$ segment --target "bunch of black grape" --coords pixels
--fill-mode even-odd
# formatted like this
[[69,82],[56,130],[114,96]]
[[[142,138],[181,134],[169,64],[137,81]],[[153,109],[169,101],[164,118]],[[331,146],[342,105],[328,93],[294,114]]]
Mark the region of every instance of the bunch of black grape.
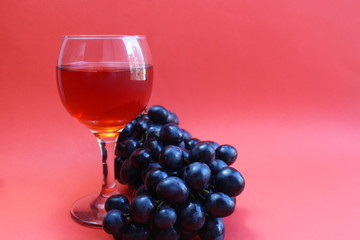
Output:
[[142,114],[126,126],[122,132],[117,142],[115,168],[117,180],[130,188],[134,189],[133,198],[131,202],[123,195],[119,194],[109,198],[105,205],[107,213],[103,222],[103,227],[106,232],[113,235],[115,239],[132,240],[145,240],[149,239],[162,240],[190,240],[197,236],[204,240],[222,240],[225,235],[225,228],[222,218],[230,215],[234,212],[236,201],[235,197],[243,191],[245,184],[244,178],[238,171],[230,166],[237,159],[237,152],[235,148],[229,145],[220,145],[213,141],[201,141],[197,138],[193,138],[189,132],[179,127],[179,121],[177,115],[161,106],[156,105],[150,108],[147,113]]

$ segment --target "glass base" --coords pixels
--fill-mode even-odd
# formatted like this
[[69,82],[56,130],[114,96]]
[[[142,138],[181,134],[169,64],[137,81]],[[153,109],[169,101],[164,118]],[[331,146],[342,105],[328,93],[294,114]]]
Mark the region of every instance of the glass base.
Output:
[[94,194],[87,196],[80,199],[76,201],[73,205],[71,209],[71,215],[74,220],[79,223],[90,227],[101,227],[102,225],[102,221],[106,213],[104,206],[106,199],[101,196],[97,194]]
[[[73,205],[71,209],[71,215],[74,220],[79,223],[86,226],[91,227],[98,228],[102,227],[102,223],[103,219],[106,214],[105,207],[104,207],[107,197],[97,194],[93,194],[84,197],[76,201]],[[122,189],[121,194],[125,195],[130,201],[132,193],[131,190],[125,189],[127,190]],[[118,193],[113,193],[116,194]]]

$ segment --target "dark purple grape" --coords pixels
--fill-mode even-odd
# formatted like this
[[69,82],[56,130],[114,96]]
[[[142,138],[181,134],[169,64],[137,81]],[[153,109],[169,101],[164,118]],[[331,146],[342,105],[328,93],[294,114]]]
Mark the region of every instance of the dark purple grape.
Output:
[[151,154],[149,149],[141,148],[139,148],[132,152],[132,153],[130,157],[131,165],[137,168],[141,168],[143,169],[147,167],[152,160]]
[[148,225],[139,224],[131,222],[132,223],[128,223],[124,228],[123,233],[123,240],[149,240],[151,235],[150,234],[150,229],[148,226]]
[[148,191],[145,185],[142,185],[140,186],[136,189],[134,191],[132,195],[132,197],[133,199],[138,196],[143,195],[148,195]]
[[207,188],[209,184],[211,176],[211,171],[207,164],[199,162],[194,162],[190,164],[189,164],[185,169],[183,178],[188,185],[192,190],[199,190],[205,188]]
[[169,145],[176,145],[180,144],[183,140],[183,133],[180,127],[177,125],[173,123],[168,123],[161,128],[160,135],[160,139],[164,144]]
[[231,167],[226,167],[220,170],[219,170],[214,179],[215,181],[215,188],[219,191],[224,193],[232,197],[239,195],[243,190],[245,186],[245,181],[242,175],[235,169]]
[[156,188],[159,182],[163,179],[167,178],[168,176],[168,174],[160,169],[153,169],[148,172],[145,177],[145,185],[148,190],[151,194],[156,194]]
[[150,164],[148,166],[148,171],[152,170],[153,169],[162,169],[162,166],[157,162],[150,162]]
[[166,121],[166,123],[174,123],[178,125],[179,125],[179,121],[178,117],[174,112],[170,111],[168,111],[168,117]]
[[123,215],[122,211],[121,211],[117,209],[112,209],[114,210],[109,211],[105,216],[102,223],[102,226],[105,232],[109,234],[117,234],[121,232],[125,224],[125,219]]
[[183,153],[182,149],[176,146],[172,145],[167,145],[169,146],[164,147],[161,152],[160,152],[158,161],[165,170],[170,171],[175,171],[179,169],[183,166]]
[[146,168],[142,169],[141,174],[141,178],[143,182],[145,182],[146,176],[151,170],[156,169],[162,169],[162,166],[157,162],[150,162]]
[[173,112],[169,110],[168,111],[168,116],[166,122],[167,123],[175,123],[175,116]]
[[236,207],[236,197],[231,197],[231,198],[235,205]]
[[186,146],[184,141],[183,141],[181,142],[177,145],[177,146],[181,148],[185,148]]
[[160,131],[162,127],[162,125],[154,124],[152,124],[146,131],[145,133],[146,139],[159,139],[160,137]]
[[187,231],[196,231],[202,228],[205,222],[205,213],[203,208],[201,204],[197,202],[187,202],[183,204],[180,207],[178,215],[178,221],[183,229]]
[[201,240],[223,240],[225,236],[225,227],[223,222],[221,218],[218,218],[208,217],[205,222],[204,226],[203,227],[199,232],[199,237],[200,235]]
[[155,123],[164,124],[165,124],[168,118],[168,110],[166,109],[162,106],[158,105],[153,105],[148,111],[148,115],[149,119]]
[[120,171],[122,167],[122,165],[124,161],[121,157],[120,158],[119,156],[115,158],[114,163],[115,179],[119,181],[120,183],[124,184],[126,183],[122,181],[120,177]]
[[176,113],[172,112],[172,113],[174,116],[174,121],[173,122],[178,125],[179,125],[180,122],[178,117]]
[[188,130],[182,129],[183,133],[183,140],[186,141],[190,141],[188,140],[192,139],[192,135],[187,131]]
[[195,145],[190,152],[190,162],[203,162],[207,164],[210,164],[214,159],[215,161],[215,151],[213,147],[210,144],[206,143],[199,143]]
[[138,144],[136,140],[132,138],[127,138],[129,139],[126,139],[117,143],[116,146],[116,154],[117,156],[121,156],[124,159],[128,158],[131,154],[137,147],[137,143]]
[[153,200],[150,196],[146,195],[141,195],[134,198],[130,205],[129,211],[131,216],[131,220],[136,223],[144,224],[149,222],[152,218],[155,212],[155,204]]
[[196,138],[191,138],[190,140],[186,141],[185,142],[185,146],[187,150],[191,151],[194,146],[198,143],[200,142],[200,140]]
[[187,200],[189,194],[189,190],[186,186],[185,182],[181,179],[177,177],[168,177],[166,178],[161,180],[158,184],[156,188],[156,191],[158,195],[166,201],[173,203],[178,203],[183,202]]
[[141,174],[141,170],[132,166],[130,160],[131,159],[126,159],[123,163],[120,172],[120,177],[121,181],[127,184],[131,188],[135,188],[141,185],[142,183]]
[[135,121],[133,121],[131,122],[124,127],[119,136],[118,142],[119,140],[123,140],[127,138],[131,137],[134,131],[134,127]]
[[161,151],[164,147],[163,143],[162,143],[159,141],[154,139],[150,139],[146,141],[144,146],[150,150],[153,161],[158,161],[158,158]]
[[106,200],[105,205],[105,209],[108,213],[111,210],[116,209],[120,210],[123,212],[127,212],[128,210],[129,205],[129,201],[127,197],[121,194],[115,194],[117,195],[113,195]]
[[210,144],[214,149],[215,150],[220,146],[217,142],[211,141],[200,141],[202,142]]
[[228,166],[224,161],[217,159],[215,160],[209,164],[209,166],[213,174],[215,174],[223,168],[228,167]]
[[216,158],[222,160],[227,164],[229,165],[233,164],[236,160],[237,156],[237,151],[233,146],[224,144],[226,145],[224,145],[219,146],[216,150]]
[[145,119],[138,119],[134,125],[134,131],[133,135],[138,139],[141,139],[145,137],[145,134],[147,130],[150,126],[150,121]]
[[189,162],[190,153],[186,148],[182,148],[183,154],[184,163],[188,164]]
[[153,239],[156,240],[178,240],[180,239],[180,235],[179,234],[173,227],[168,227],[170,228],[162,229],[155,229],[153,235]]
[[177,219],[177,217],[176,213],[174,209],[169,207],[162,207],[158,209],[154,216],[154,225],[159,228],[163,228],[161,229],[172,227],[175,223]]
[[226,217],[230,215],[234,212],[235,208],[235,204],[232,199],[232,198],[225,194],[221,192],[216,192],[218,193],[212,193],[208,198],[205,203],[205,209],[208,214],[214,217]]

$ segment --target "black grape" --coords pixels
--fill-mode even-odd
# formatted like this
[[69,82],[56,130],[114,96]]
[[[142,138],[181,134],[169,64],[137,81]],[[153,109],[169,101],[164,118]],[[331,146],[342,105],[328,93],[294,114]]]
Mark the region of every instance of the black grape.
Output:
[[186,202],[180,206],[178,217],[180,226],[185,230],[190,231],[196,231],[202,228],[205,222],[205,214],[204,210],[202,206],[199,202]]
[[189,185],[192,190],[200,190],[204,188],[207,188],[209,184],[211,176],[211,171],[207,164],[199,162],[194,162],[190,164],[185,168],[185,169],[183,178],[188,185]]
[[228,167],[228,166],[224,161],[217,159],[215,160],[209,164],[209,166],[213,174],[215,174],[222,169],[226,167]]
[[147,240],[150,238],[151,234],[149,226],[147,225],[130,222],[130,223],[127,224],[123,231],[123,240]]
[[118,141],[123,140],[129,137],[131,137],[134,131],[134,128],[135,120],[131,122],[124,127],[124,128],[121,132],[119,136],[119,137]]
[[168,177],[168,174],[164,171],[160,169],[153,169],[146,174],[145,179],[145,185],[149,192],[153,194],[156,194],[156,188],[159,182],[164,179]]
[[216,150],[216,158],[224,161],[226,164],[231,165],[236,161],[237,155],[237,151],[233,146],[224,144],[226,145],[224,145],[219,146]]
[[172,227],[175,223],[177,219],[177,216],[175,211],[173,208],[164,206],[158,209],[154,216],[154,225],[159,228],[163,228],[163,229]]
[[183,133],[180,127],[177,125],[173,123],[168,123],[161,128],[160,135],[160,139],[164,144],[169,145],[176,145],[180,144],[183,140]]
[[120,172],[120,177],[121,181],[126,183],[131,188],[135,188],[141,185],[142,184],[141,175],[141,170],[132,166],[131,163],[130,159],[126,159],[123,163]]
[[235,208],[235,204],[231,197],[221,192],[216,192],[218,193],[212,193],[207,199],[205,203],[205,209],[208,214],[214,217],[226,217],[230,215],[234,212]]
[[152,157],[153,161],[158,161],[158,158],[161,151],[164,147],[164,144],[159,141],[155,139],[150,139],[146,141],[144,146],[149,149]]
[[231,167],[225,167],[218,171],[218,172],[215,176],[214,181],[215,179],[215,188],[219,191],[224,193],[232,197],[239,195],[243,190],[245,186],[245,181],[242,175],[235,169]]
[[203,162],[207,164],[210,164],[214,159],[215,161],[215,151],[213,147],[209,144],[204,142],[203,143],[199,142],[194,146],[190,152],[190,161],[193,162]]
[[121,232],[125,224],[125,219],[123,215],[122,211],[121,211],[117,209],[112,209],[114,210],[109,211],[104,218],[102,224],[104,231],[109,234],[117,234]]
[[121,158],[125,159],[129,157],[133,151],[137,149],[137,141],[133,138],[129,138],[117,143],[116,146],[116,155],[121,157]]
[[162,125],[155,124],[151,124],[153,125],[150,125],[148,129],[145,132],[145,138],[148,139],[159,139],[160,137],[160,131],[162,127]]
[[156,191],[159,196],[166,201],[174,203],[178,203],[183,202],[187,200],[189,194],[189,190],[183,180],[177,177],[168,177],[163,179],[157,184]]
[[167,117],[166,123],[174,123],[178,125],[179,125],[179,119],[177,115],[173,112],[172,111],[168,111],[168,119]]
[[155,229],[153,235],[153,239],[156,240],[179,240],[180,238],[180,234],[172,227],[168,227],[170,228],[162,229]]
[[164,169],[171,172],[180,169],[183,165],[183,160],[184,158],[182,149],[176,146],[172,145],[167,145],[169,146],[164,147],[161,152],[160,152],[158,161]]
[[116,209],[120,210],[123,212],[127,212],[128,210],[129,205],[129,201],[127,197],[125,195],[119,194],[115,194],[117,195],[113,195],[106,200],[105,205],[105,209],[107,212],[111,210]]
[[191,138],[192,140],[192,135],[187,131],[188,130],[182,129],[183,133],[183,140],[188,142]]
[[186,149],[190,151],[196,144],[200,142],[200,140],[196,138],[191,138],[190,140],[186,141],[185,140],[185,145]]
[[139,148],[132,152],[132,153],[130,157],[131,165],[137,168],[146,168],[152,160],[151,154],[149,149],[143,148]]
[[152,218],[154,213],[155,213],[155,204],[153,200],[150,196],[146,195],[142,195],[135,197],[130,205],[129,211],[131,215],[131,220],[136,223],[144,224],[149,222]]
[[136,189],[134,191],[132,195],[132,197],[133,199],[138,196],[143,195],[148,195],[149,193],[145,185],[142,185],[140,186]]
[[153,105],[148,111],[148,115],[149,119],[155,123],[159,123],[162,124],[166,123],[168,118],[169,112],[163,107],[159,105]]
[[223,240],[225,236],[225,227],[223,222],[221,218],[218,218],[208,217],[203,227],[199,232],[199,235],[202,240]]

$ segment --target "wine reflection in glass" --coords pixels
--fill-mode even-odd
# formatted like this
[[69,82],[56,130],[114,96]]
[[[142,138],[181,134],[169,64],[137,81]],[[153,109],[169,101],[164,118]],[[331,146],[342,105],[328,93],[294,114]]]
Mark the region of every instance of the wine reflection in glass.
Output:
[[102,187],[100,193],[82,198],[75,202],[71,209],[71,215],[77,222],[90,226],[101,226],[102,220],[106,213],[104,207],[105,200],[112,195],[119,193],[114,173],[115,144],[120,131],[139,114],[144,110],[150,98],[153,79],[153,69],[150,52],[145,36],[113,35],[69,35],[64,37],[59,56],[57,68],[57,81],[59,94],[62,102],[67,111],[77,120],[89,128],[96,138],[99,144],[102,158],[103,176]]

